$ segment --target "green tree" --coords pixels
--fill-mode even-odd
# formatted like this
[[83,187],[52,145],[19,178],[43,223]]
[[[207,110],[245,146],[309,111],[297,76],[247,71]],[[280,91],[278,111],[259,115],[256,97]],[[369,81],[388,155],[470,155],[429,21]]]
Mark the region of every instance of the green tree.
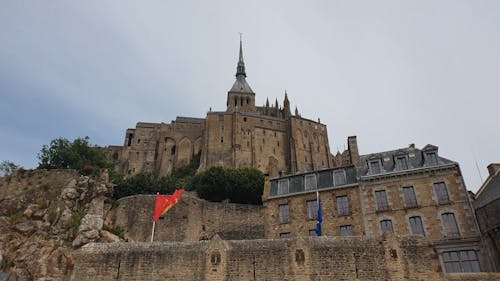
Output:
[[83,138],[77,138],[72,142],[64,138],[53,139],[49,145],[44,145],[38,155],[39,163],[38,169],[73,169],[77,170],[83,174],[89,174],[102,168],[112,168],[111,164],[107,162],[105,155],[102,148],[90,144],[88,136]]
[[0,163],[0,176],[9,176],[17,169],[21,167],[17,165],[13,162],[8,160],[5,160]]
[[139,174],[126,178],[122,177],[121,179],[115,179],[115,185],[113,193],[113,198],[117,199],[128,196],[140,194],[155,194],[158,192],[161,194],[169,194],[178,188],[176,179],[172,177],[161,177],[156,174],[152,173],[139,173]]
[[263,191],[264,181],[264,175],[258,170],[254,168],[250,168],[228,169],[220,167],[213,167],[194,176],[187,187],[190,190],[195,190],[201,198],[211,201],[219,202],[228,199],[233,203],[256,204],[262,204],[261,197]]

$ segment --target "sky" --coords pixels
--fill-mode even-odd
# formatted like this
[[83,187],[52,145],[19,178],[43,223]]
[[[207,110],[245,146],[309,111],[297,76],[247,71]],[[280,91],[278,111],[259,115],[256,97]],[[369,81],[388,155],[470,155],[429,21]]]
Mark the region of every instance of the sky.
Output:
[[429,143],[438,146],[440,155],[459,163],[468,189],[475,191],[487,176],[487,164],[500,162],[500,127],[498,111],[500,100],[500,1],[399,1],[217,1],[57,1],[0,1],[0,160],[9,160],[30,169],[38,166],[37,154],[43,145],[58,137],[73,138],[89,136],[92,143],[103,146],[123,144],[125,129],[134,127],[137,122],[169,122],[178,116],[205,117],[209,109],[225,111],[227,92],[234,83],[239,44],[239,32],[243,32],[243,48],[248,82],[256,94],[257,105],[264,105],[266,98],[282,101],[286,89],[293,109],[297,106],[303,117],[320,121],[328,126],[330,148],[333,153],[346,147],[347,136],[356,135],[361,155],[406,147],[413,142],[419,149]]

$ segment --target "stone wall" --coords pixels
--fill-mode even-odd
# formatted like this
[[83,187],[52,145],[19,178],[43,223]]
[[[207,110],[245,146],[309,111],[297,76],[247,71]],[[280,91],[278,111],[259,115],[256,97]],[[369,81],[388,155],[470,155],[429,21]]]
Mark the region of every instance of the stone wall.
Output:
[[[178,203],[161,219],[156,224],[155,241],[195,241],[212,238],[216,233],[224,239],[255,239],[264,237],[263,214],[262,206],[226,203],[218,203],[210,202],[200,199],[194,194],[186,192]],[[151,236],[153,214],[155,203],[155,195],[138,195],[124,198],[118,201],[119,205],[110,215],[111,224],[124,230],[124,237],[130,241],[149,241]]]
[[[109,244],[89,244],[75,253],[75,266],[71,280],[201,280],[266,280],[270,281],[295,280],[446,280],[466,280],[459,275],[449,276],[442,274],[436,254],[426,240],[414,238],[399,239],[391,236],[384,239],[370,239],[358,237],[341,238],[337,237],[309,237],[289,239],[225,241],[217,238],[208,241],[176,243],[171,242]],[[476,274],[467,274],[467,280],[496,280],[500,275]]]

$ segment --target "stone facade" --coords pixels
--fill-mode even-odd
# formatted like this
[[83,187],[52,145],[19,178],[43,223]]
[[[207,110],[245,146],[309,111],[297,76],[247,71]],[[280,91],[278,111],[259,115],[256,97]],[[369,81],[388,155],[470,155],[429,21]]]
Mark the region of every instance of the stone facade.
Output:
[[[209,202],[199,198],[194,194],[185,192],[178,204],[156,223],[154,241],[176,241],[180,242],[206,240],[211,238],[215,235],[219,235],[222,239],[229,240],[256,239],[264,237],[264,230],[262,218],[263,214],[262,206],[241,204]],[[107,219],[108,224],[118,227],[124,231],[124,238],[131,242],[143,242],[150,241],[153,210],[155,195],[137,195],[119,199],[117,208],[111,211]]]
[[488,177],[479,190],[476,195],[476,199],[473,203],[475,209],[476,215],[483,238],[485,245],[485,251],[487,251],[491,261],[491,271],[500,272],[500,164],[490,164],[488,167],[489,173]]
[[449,272],[454,265],[449,262],[449,254],[469,253],[478,263],[472,271],[489,270],[487,257],[481,248],[479,231],[458,164],[439,156],[437,147],[429,145],[420,150],[411,145],[407,148],[361,156],[357,155],[357,146],[354,136],[348,139],[350,151],[342,152],[340,161],[348,166],[271,179],[264,195],[266,238],[293,237],[308,235],[315,235],[317,212],[317,194],[321,200],[323,219],[322,227],[324,236],[356,236],[379,237],[386,231],[403,236],[418,236],[425,237],[431,241],[440,255],[442,264]]
[[304,118],[295,109],[295,115],[291,115],[290,102],[286,93],[282,107],[277,101],[271,106],[268,100],[264,106],[255,106],[255,94],[246,81],[246,74],[240,44],[240,58],[238,64],[235,83],[227,94],[226,111],[209,111],[205,118],[193,118],[179,117],[170,124],[160,123],[137,123],[136,128],[126,130],[123,146],[110,146],[106,148],[108,159],[115,163],[119,172],[131,175],[141,172],[157,172],[161,175],[168,175],[176,168],[185,165],[196,155],[201,153],[200,170],[215,166],[221,166],[233,168],[244,167],[253,167],[277,177],[280,171],[293,173],[333,167],[334,163],[330,153],[326,124]]
[[189,280],[195,281],[208,280],[212,281],[223,280],[267,280],[271,281],[294,280],[422,280],[498,280],[499,274],[458,274],[450,275],[442,273],[437,255],[425,239],[414,237],[397,238],[389,235],[383,238],[337,237],[307,237],[288,239],[226,241],[215,238],[209,241],[177,243],[159,243],[88,244],[75,253],[75,268],[71,279],[76,281],[95,280]]

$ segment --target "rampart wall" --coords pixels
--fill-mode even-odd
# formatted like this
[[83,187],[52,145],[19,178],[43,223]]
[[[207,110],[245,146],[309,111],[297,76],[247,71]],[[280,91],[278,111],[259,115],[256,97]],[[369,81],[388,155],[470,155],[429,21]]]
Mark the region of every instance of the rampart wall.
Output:
[[217,236],[210,241],[188,242],[125,243],[117,244],[88,244],[75,253],[75,266],[71,280],[184,280],[208,280],[212,281],[225,280],[266,280],[270,281],[297,280],[472,280],[496,280],[500,275],[490,274],[447,275],[441,273],[441,267],[432,246],[425,239],[388,237],[377,239],[354,237],[345,238],[337,237],[306,237],[290,239],[224,241]]
[[[224,202],[220,203],[210,202],[198,198],[193,194],[186,192],[178,204],[173,207],[165,216],[156,223],[154,241],[193,241],[206,240],[217,234],[223,239],[229,240],[252,239],[264,238],[263,213],[262,206],[228,203]],[[143,242],[150,241],[155,200],[155,195],[135,195],[118,200],[119,205],[111,214],[114,225],[119,227],[125,231],[125,238],[131,241]]]

